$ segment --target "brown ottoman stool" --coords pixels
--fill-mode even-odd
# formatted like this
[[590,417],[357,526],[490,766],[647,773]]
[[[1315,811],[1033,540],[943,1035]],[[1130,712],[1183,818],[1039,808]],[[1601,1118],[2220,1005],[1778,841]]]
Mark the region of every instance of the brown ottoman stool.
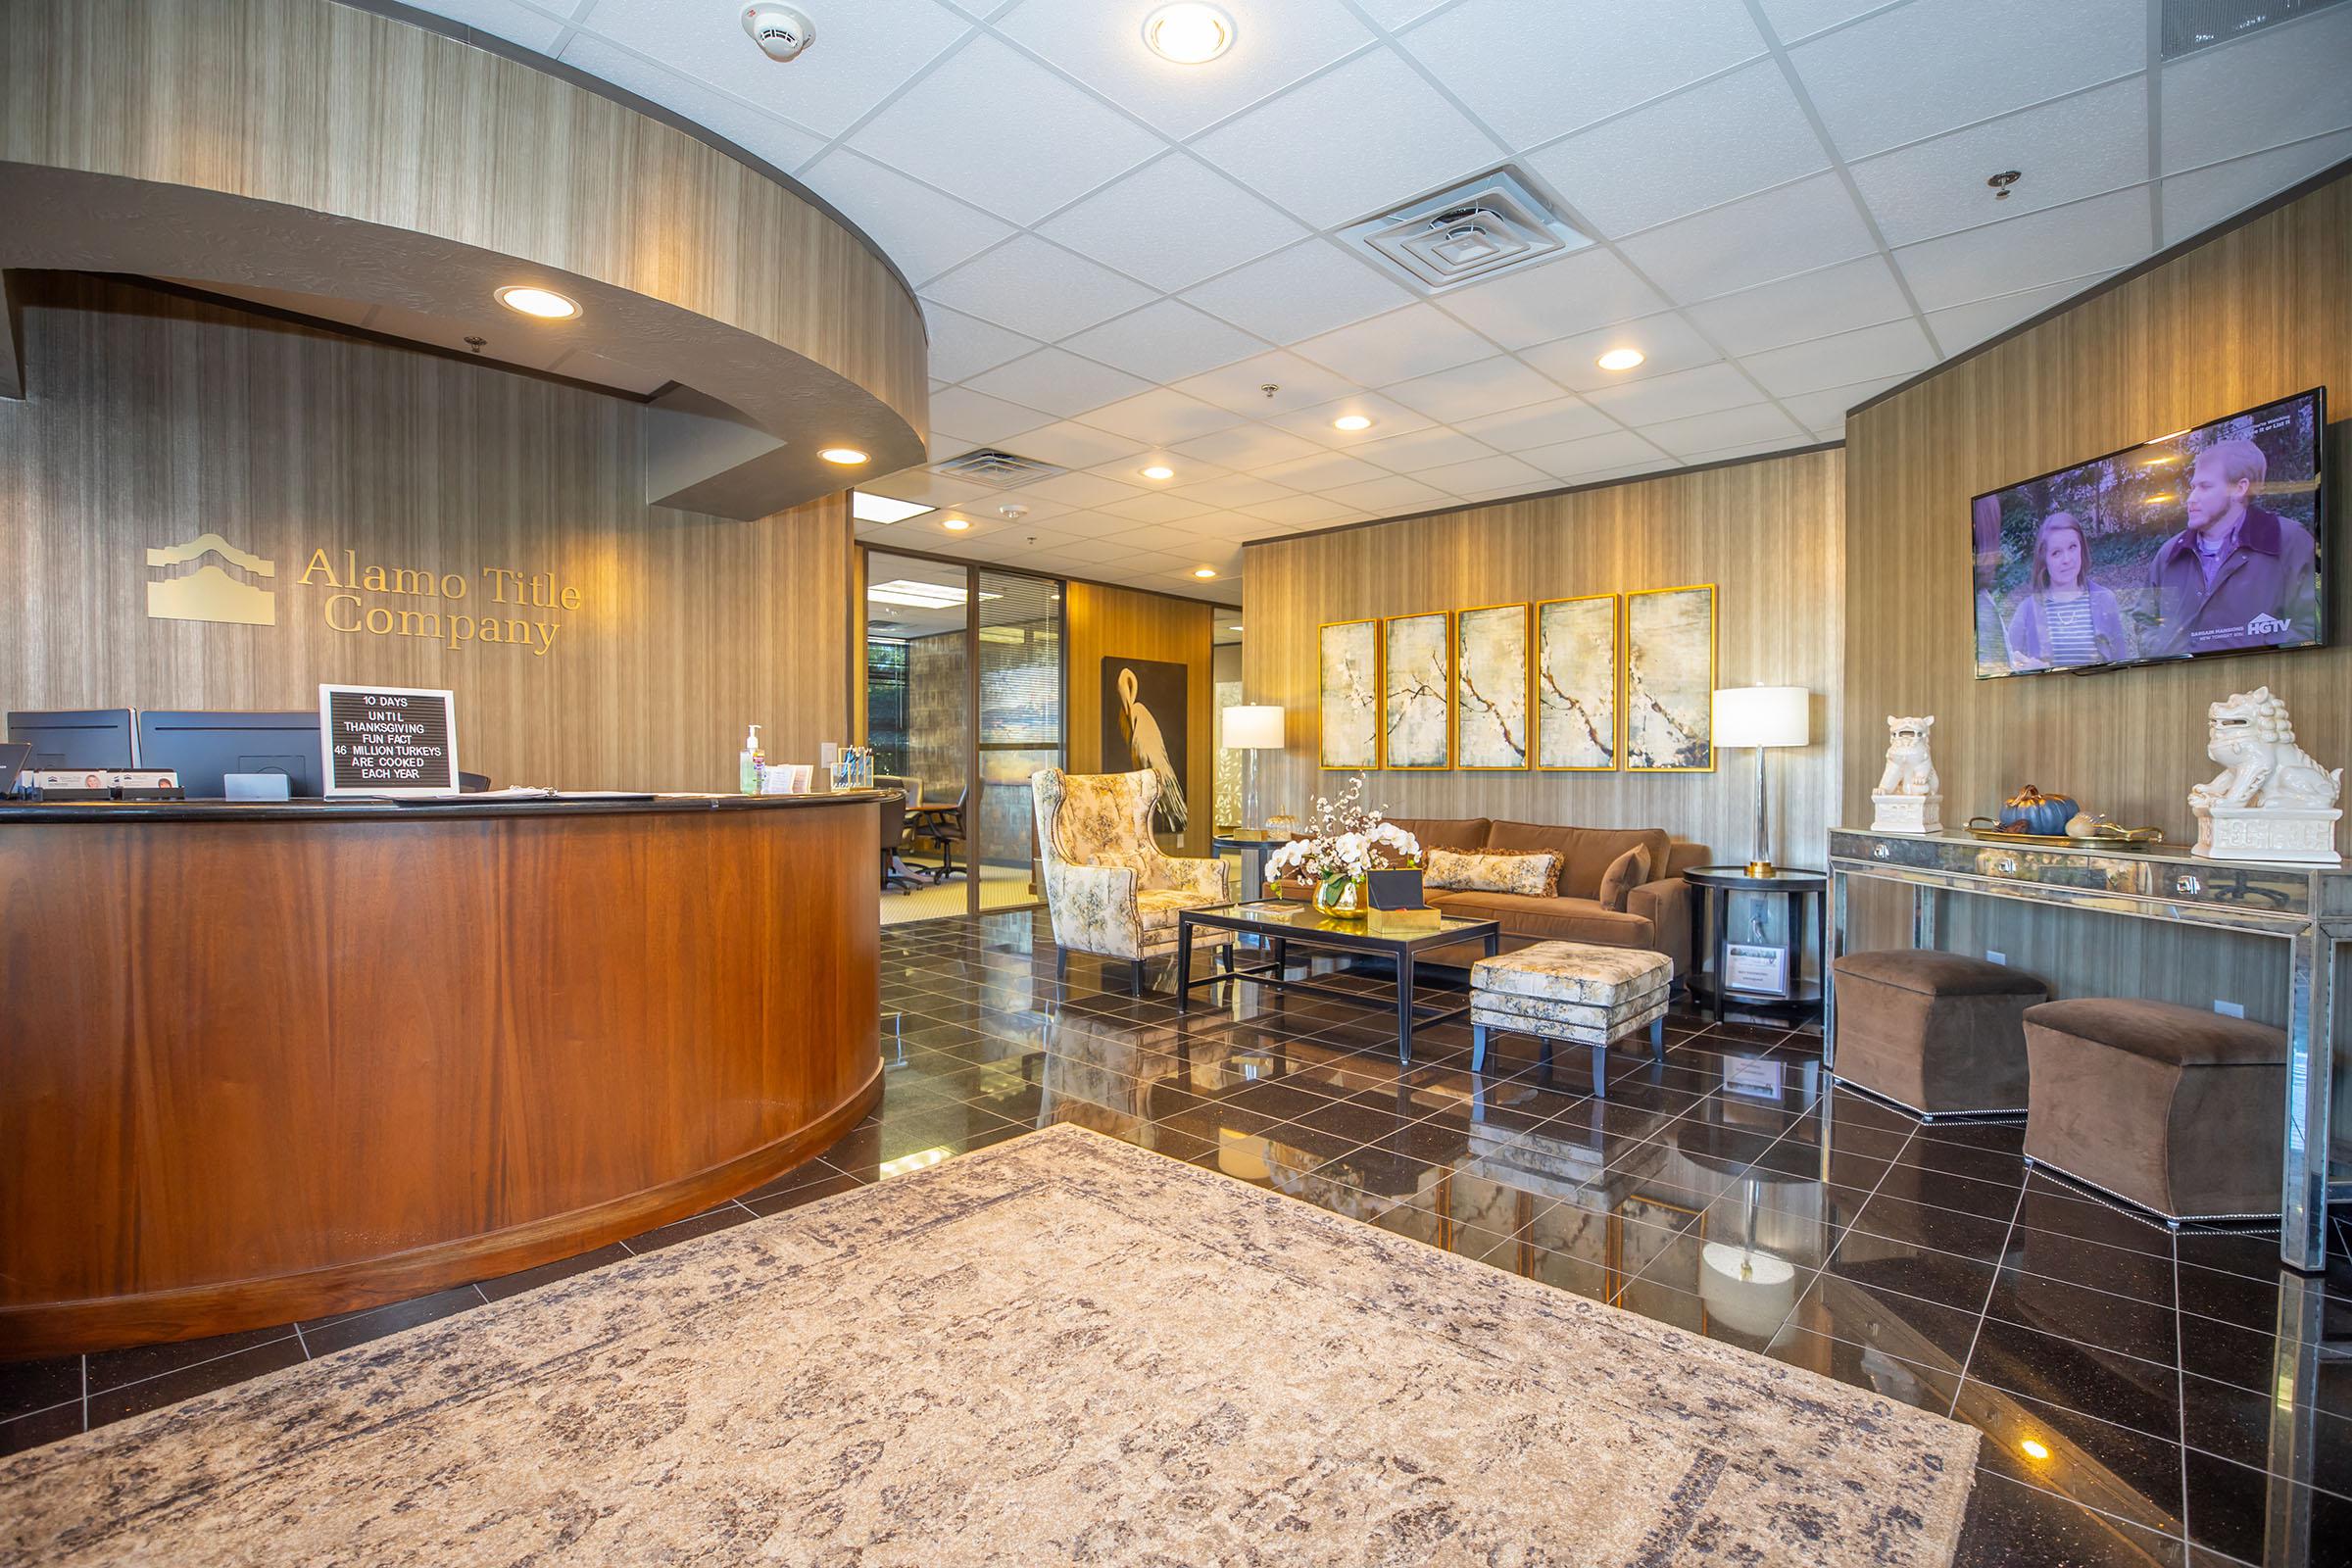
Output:
[[1956,1114],[2020,1113],[2026,1108],[2028,1068],[2023,1020],[2029,1008],[2047,1000],[2047,985],[2035,975],[1945,951],[1904,950],[1848,955],[1835,960],[1836,1032],[1834,1075],[1929,1119]]
[[2024,1017],[2032,1069],[2026,1159],[2145,1208],[2177,1226],[2183,1219],[2277,1218],[2282,1168],[2286,1038],[2278,1028],[2179,1005],[2135,1000],[2075,999],[2034,1006]]

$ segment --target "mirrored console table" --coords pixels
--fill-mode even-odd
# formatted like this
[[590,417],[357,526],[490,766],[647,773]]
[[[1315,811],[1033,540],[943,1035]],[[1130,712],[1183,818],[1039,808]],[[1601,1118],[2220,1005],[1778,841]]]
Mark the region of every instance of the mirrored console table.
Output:
[[[2150,853],[2015,845],[1958,835],[1917,836],[1836,829],[1831,834],[1830,961],[1848,950],[1850,886],[1856,878],[1910,888],[1913,947],[1936,947],[1936,893],[1944,892],[2045,905],[2278,940],[2287,944],[2285,1150],[2281,1203],[2281,1257],[2286,1266],[2307,1274],[2322,1271],[2326,1252],[2330,1126],[2335,956],[2338,944],[2352,939],[2352,869],[2197,859],[2181,848]],[[1833,985],[1824,1004],[1825,1059],[1835,1068],[1837,1002]],[[2352,1184],[2339,1184],[2334,1198],[2352,1198]]]

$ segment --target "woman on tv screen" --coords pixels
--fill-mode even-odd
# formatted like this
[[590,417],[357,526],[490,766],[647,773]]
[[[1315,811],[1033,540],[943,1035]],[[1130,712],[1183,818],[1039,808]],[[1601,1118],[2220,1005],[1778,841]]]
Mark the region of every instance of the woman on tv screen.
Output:
[[2089,554],[2082,525],[2072,514],[2060,511],[2043,517],[2037,531],[2031,569],[2031,591],[2023,597],[2007,625],[2006,640],[2010,667],[2017,669],[2075,667],[2133,659],[2135,645],[2115,593],[2089,578]]

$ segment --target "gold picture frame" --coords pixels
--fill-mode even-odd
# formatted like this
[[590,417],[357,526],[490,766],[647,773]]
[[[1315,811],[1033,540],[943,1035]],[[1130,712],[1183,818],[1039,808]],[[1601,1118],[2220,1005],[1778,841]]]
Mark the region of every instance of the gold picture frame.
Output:
[[[1534,766],[1540,771],[1619,771],[1622,758],[1622,715],[1619,701],[1621,655],[1619,594],[1612,592],[1547,600],[1535,603],[1531,678],[1531,717],[1535,738]],[[1564,686],[1554,679],[1550,651],[1554,622],[1568,617],[1546,613],[1557,607],[1605,606],[1606,669],[1602,679],[1590,684],[1572,679]],[[1568,726],[1573,715],[1582,713],[1583,742],[1602,747],[1607,760],[1592,762],[1544,760],[1559,743],[1554,731]],[[1596,733],[1588,704],[1594,697],[1607,705],[1605,741]],[[1546,709],[1559,710],[1560,716],[1546,724]],[[1572,743],[1558,748],[1575,756]],[[1564,631],[1587,630],[1570,625]]]
[[1626,592],[1621,649],[1619,751],[1622,767],[1629,772],[1714,772],[1718,763],[1712,736],[1712,697],[1717,677],[1716,583]]
[[[1329,770],[1376,770],[1381,766],[1384,694],[1381,658],[1383,641],[1380,622],[1375,616],[1361,619],[1324,623],[1318,629],[1319,685],[1318,690],[1318,767]],[[1366,710],[1364,746],[1357,748],[1363,755],[1335,760],[1332,752],[1335,651],[1333,633],[1360,628],[1361,648],[1348,646],[1357,639],[1342,638],[1337,651],[1339,668],[1357,670],[1368,661],[1369,680],[1364,684],[1354,673],[1347,677],[1350,685],[1360,686]],[[1344,690],[1336,695],[1343,710],[1354,701]]]
[[[1533,636],[1532,605],[1524,602],[1455,610],[1449,649],[1454,670],[1451,688],[1451,752],[1455,767],[1470,771],[1523,771],[1531,767],[1533,735],[1531,667]],[[1473,638],[1491,627],[1502,641],[1496,646],[1474,645]],[[1473,760],[1491,756],[1506,760]],[[1515,633],[1515,654],[1509,647]]]
[[1452,765],[1452,612],[1443,611],[1385,617],[1381,620],[1381,766],[1388,771],[1449,771]]

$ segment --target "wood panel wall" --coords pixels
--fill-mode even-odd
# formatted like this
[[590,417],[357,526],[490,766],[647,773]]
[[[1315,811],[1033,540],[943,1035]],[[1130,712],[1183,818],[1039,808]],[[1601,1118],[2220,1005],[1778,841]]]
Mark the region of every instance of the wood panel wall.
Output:
[[1180,662],[1188,667],[1187,762],[1186,796],[1193,811],[1185,834],[1161,838],[1169,853],[1191,856],[1209,855],[1214,824],[1213,680],[1211,659],[1212,606],[1158,594],[1073,581],[1065,587],[1066,648],[1065,686],[1068,716],[1068,769],[1076,773],[1127,769],[1126,758],[1104,759],[1102,744],[1103,702],[1102,662],[1107,656]]
[[[62,274],[23,274],[23,338],[36,381],[29,401],[0,404],[0,573],[23,608],[0,642],[0,705],[10,708],[315,708],[318,682],[370,682],[455,689],[465,765],[505,781],[589,788],[731,789],[746,723],[760,721],[771,759],[814,761],[819,741],[848,737],[854,526],[840,495],[753,522],[729,521],[644,505],[645,408],[622,399],[306,328],[124,283]],[[550,573],[581,592],[579,609],[532,613],[562,623],[549,652],[332,631],[323,619],[328,587],[297,581],[313,548],[356,551],[362,563],[466,575],[468,612],[487,612],[484,567]],[[210,532],[274,562],[277,625],[244,626],[149,619],[145,551]],[[449,603],[368,596],[371,603],[446,611]]]
[[[1820,865],[1838,770],[1837,685],[1841,664],[1840,556],[1844,493],[1842,453],[1830,450],[1249,546],[1245,556],[1245,700],[1285,707],[1287,748],[1263,775],[1269,808],[1303,814],[1347,776],[1317,769],[1318,628],[1323,622],[1707,582],[1718,583],[1718,685],[1800,685],[1816,691],[1812,747],[1776,753],[1770,760],[1776,859],[1787,865]],[[1714,774],[1392,771],[1371,774],[1371,797],[1398,816],[1477,816],[1592,826],[1655,826],[1711,846],[1722,860],[1745,860],[1753,828],[1753,753],[1720,752]]]

